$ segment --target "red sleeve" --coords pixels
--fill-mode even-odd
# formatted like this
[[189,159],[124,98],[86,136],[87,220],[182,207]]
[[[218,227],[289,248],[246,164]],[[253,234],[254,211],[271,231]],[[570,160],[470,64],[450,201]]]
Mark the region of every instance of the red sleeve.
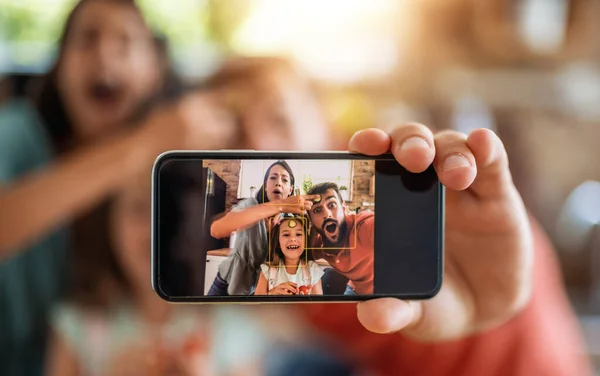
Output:
[[551,245],[536,222],[532,223],[535,241],[534,281],[532,299],[524,311],[503,326],[488,332],[462,340],[436,344],[421,344],[408,339],[399,334],[378,335],[367,332],[356,320],[356,308],[354,304],[314,305],[307,307],[307,315],[321,332],[337,339],[341,349],[364,365],[383,374],[432,375],[449,375],[477,376],[482,375],[503,376],[507,375],[516,376],[547,375],[559,376],[592,375],[589,359],[585,355],[585,349],[577,320],[564,291],[558,264]]
[[314,228],[312,226],[309,232],[308,247],[309,249],[313,254],[314,259],[318,259],[324,257],[324,255],[322,251],[321,250],[322,245],[322,241],[320,236]]
[[373,248],[374,246],[374,216],[371,216],[361,222],[360,226],[358,229],[358,239],[364,239],[369,242],[366,244]]

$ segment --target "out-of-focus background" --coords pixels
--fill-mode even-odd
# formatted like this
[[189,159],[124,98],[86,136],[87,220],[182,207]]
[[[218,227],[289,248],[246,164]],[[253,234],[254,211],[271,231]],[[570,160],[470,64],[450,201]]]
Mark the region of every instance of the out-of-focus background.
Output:
[[[514,178],[528,208],[547,231],[559,255],[570,297],[584,327],[591,355],[600,359],[600,45],[600,0],[335,0],[322,1],[240,0],[214,1],[192,0],[163,1],[138,0],[151,24],[167,36],[171,44],[171,54],[181,75],[191,82],[210,74],[224,58],[234,53],[248,55],[281,55],[293,59],[311,79],[330,123],[345,137],[359,129],[374,125],[385,127],[405,121],[417,121],[440,128],[452,127],[466,132],[476,127],[489,127],[500,135],[509,153]],[[46,72],[55,57],[57,40],[65,18],[74,4],[74,0],[0,0],[0,103],[11,97],[27,94],[31,79]]]

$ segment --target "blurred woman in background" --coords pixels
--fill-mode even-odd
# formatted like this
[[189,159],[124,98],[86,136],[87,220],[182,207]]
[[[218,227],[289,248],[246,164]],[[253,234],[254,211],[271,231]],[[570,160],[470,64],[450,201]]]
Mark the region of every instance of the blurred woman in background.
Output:
[[0,229],[0,305],[3,309],[0,315],[0,341],[4,354],[12,362],[2,365],[7,374],[36,374],[41,370],[46,319],[49,308],[59,296],[64,282],[66,251],[69,239],[67,232],[68,224],[120,188],[127,176],[149,172],[153,161],[159,153],[169,149],[205,149],[221,147],[227,139],[234,136],[235,125],[220,114],[204,95],[194,94],[178,97],[180,85],[169,65],[164,41],[154,36],[133,0],[82,0],[75,7],[67,19],[59,45],[58,57],[54,67],[44,79],[37,101],[11,101],[0,109]]

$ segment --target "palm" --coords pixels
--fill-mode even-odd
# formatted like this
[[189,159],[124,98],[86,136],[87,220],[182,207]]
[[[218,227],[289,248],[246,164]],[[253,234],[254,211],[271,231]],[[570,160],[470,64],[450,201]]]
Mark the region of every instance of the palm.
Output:
[[[495,136],[486,131],[471,134],[469,139],[455,132],[448,132],[434,136],[429,132],[431,144],[435,144],[435,148],[413,148],[410,153],[394,152],[396,158],[408,169],[415,172],[422,171],[433,161],[441,181],[446,187],[445,261],[444,280],[440,293],[430,300],[418,302],[403,302],[392,299],[381,299],[359,304],[359,318],[368,329],[378,332],[384,332],[405,328],[406,334],[424,340],[436,340],[463,336],[502,321],[522,306],[528,292],[532,251],[526,211],[510,176],[503,147]],[[374,155],[377,150],[369,150],[381,138],[379,148],[388,148],[396,142],[394,133],[386,145],[384,137],[374,132],[354,139],[354,150]],[[443,169],[445,158],[459,153],[472,161],[470,166],[463,166],[449,170]],[[403,322],[390,323],[390,317],[402,310],[406,311],[407,319]],[[396,132],[400,138],[413,125],[399,128]]]
[[[420,334],[426,338],[435,338],[442,333],[446,336],[452,336],[455,330],[459,331],[465,320],[477,320],[477,326],[473,330],[493,324],[498,311],[509,309],[514,303],[515,288],[518,284],[514,271],[526,268],[528,251],[527,246],[528,232],[526,226],[527,216],[518,196],[500,198],[492,201],[482,201],[467,190],[462,192],[448,191],[446,198],[445,265],[444,283],[439,295],[433,299],[423,302],[423,317],[422,326],[428,333]],[[454,314],[454,319],[449,319],[447,312],[448,305],[458,304],[460,314]],[[449,298],[455,302],[449,303]]]

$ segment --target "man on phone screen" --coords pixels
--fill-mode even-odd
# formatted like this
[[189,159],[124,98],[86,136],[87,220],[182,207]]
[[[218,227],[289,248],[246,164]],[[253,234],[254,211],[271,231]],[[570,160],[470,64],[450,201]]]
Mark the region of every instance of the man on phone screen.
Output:
[[345,295],[368,294],[373,294],[374,266],[374,213],[368,210],[362,211],[358,214],[348,212],[340,193],[339,188],[336,183],[328,182],[315,185],[307,193],[311,195],[320,195],[320,199],[315,200],[308,214],[311,224],[311,235],[309,239],[309,245],[316,259],[325,259],[331,267],[349,279]]

